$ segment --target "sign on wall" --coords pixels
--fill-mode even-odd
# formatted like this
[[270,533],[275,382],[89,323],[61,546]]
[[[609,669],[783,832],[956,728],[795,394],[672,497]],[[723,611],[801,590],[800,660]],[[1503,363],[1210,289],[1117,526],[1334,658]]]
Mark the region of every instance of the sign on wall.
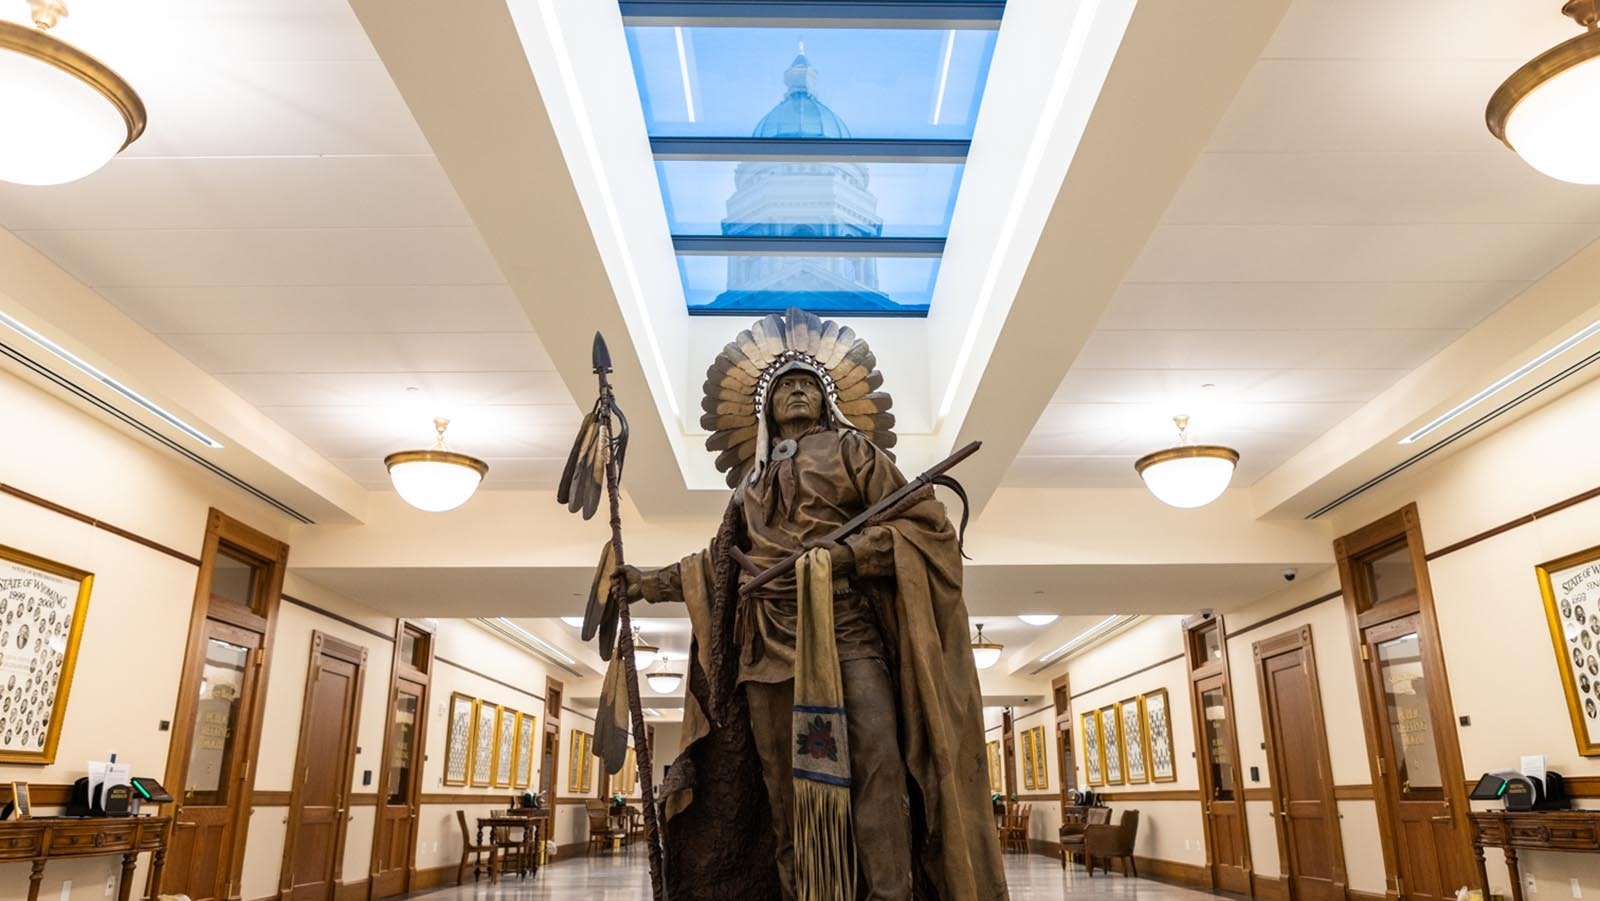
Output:
[[0,763],[53,764],[93,581],[92,574],[0,544]]

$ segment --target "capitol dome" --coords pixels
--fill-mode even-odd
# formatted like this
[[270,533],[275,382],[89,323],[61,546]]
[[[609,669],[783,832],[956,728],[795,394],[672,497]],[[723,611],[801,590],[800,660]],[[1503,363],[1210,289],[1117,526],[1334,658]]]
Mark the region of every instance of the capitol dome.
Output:
[[785,72],[784,78],[787,90],[784,99],[757,124],[752,136],[758,138],[806,139],[825,138],[846,139],[852,136],[843,121],[827,106],[818,100],[812,91],[818,74],[802,52]]

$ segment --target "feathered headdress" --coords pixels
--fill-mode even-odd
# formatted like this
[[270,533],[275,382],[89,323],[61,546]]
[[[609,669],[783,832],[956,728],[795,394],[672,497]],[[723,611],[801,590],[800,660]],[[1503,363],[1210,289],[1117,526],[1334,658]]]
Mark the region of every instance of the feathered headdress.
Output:
[[715,463],[732,488],[765,461],[765,406],[771,386],[779,371],[798,364],[817,373],[830,408],[879,447],[887,451],[896,445],[891,396],[878,390],[884,381],[869,346],[851,328],[792,307],[784,315],[768,314],[727,344],[708,369],[701,426],[711,432],[706,442],[707,449],[718,454]]

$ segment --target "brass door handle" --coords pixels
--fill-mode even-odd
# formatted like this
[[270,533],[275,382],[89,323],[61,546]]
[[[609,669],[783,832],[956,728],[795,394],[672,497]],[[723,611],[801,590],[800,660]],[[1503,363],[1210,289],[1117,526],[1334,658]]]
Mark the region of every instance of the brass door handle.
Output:
[[1449,822],[1453,821],[1453,816],[1449,814],[1444,814],[1446,815],[1433,816],[1428,819],[1433,822]]

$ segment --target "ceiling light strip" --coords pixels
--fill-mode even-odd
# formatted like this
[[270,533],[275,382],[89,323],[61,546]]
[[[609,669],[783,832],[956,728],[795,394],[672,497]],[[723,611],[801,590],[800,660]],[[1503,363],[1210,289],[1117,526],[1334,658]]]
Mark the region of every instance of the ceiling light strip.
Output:
[[130,387],[105,373],[83,359],[7,313],[0,311],[0,321],[12,329],[144,409],[195,440],[213,449],[221,449],[223,445],[205,433],[158,405]]
[[674,26],[674,35],[684,97],[686,117],[690,123],[696,122],[695,107],[682,26]]
[[1006,0],[927,0],[918,3],[913,0],[750,0],[621,0],[619,5],[625,24],[650,26],[681,25],[730,26],[739,25],[820,27],[841,26],[856,27],[993,29],[999,26]]
[[805,256],[900,257],[937,258],[942,256],[946,243],[943,238],[729,236],[711,235],[699,236],[677,235],[672,238],[675,252],[682,256],[707,255]]
[[306,525],[314,524],[314,520],[240,478],[223,469],[184,445],[79,385],[75,382],[4,342],[0,342],[0,356],[5,356],[125,425],[299,522]]
[[948,31],[943,51],[937,90],[930,124],[937,126],[940,120],[948,83],[948,78],[956,35],[956,30],[952,29]]
[[1456,442],[1499,417],[1600,360],[1600,350],[1584,357],[1489,411],[1454,433],[1366,481],[1305,516],[1307,520],[1315,519],[1333,510]]
[[798,161],[910,163],[965,163],[970,150],[971,141],[958,139],[850,138],[670,137],[650,137],[652,156],[656,161],[745,161],[757,159],[768,161]]
[[1103,619],[1060,646],[1039,658],[1039,665],[1028,675],[1036,675],[1050,666],[1086,649],[1096,641],[1106,637],[1138,618],[1138,614],[1114,614]]
[[[1001,268],[1000,258],[1008,252],[1017,230],[1026,200],[1035,189],[1050,131],[1060,119],[1100,5],[1098,0],[1083,0],[1076,10],[1065,48],[1058,62],[1047,99],[1021,168],[1016,190],[993,244],[994,252],[991,256],[961,344],[951,369],[948,383],[937,417],[942,423],[951,413],[967,368],[971,362],[981,325],[993,300]],[[1086,116],[1078,128],[1080,133],[1087,123]]]
[[574,668],[578,661],[532,633],[504,617],[481,617],[474,620],[480,625],[519,646],[557,665],[574,676],[583,677],[582,672]]
[[1491,384],[1399,441],[1401,445],[1411,444],[1434,432],[1446,423],[1502,390],[1583,341],[1600,332],[1600,321],[1596,321]]

